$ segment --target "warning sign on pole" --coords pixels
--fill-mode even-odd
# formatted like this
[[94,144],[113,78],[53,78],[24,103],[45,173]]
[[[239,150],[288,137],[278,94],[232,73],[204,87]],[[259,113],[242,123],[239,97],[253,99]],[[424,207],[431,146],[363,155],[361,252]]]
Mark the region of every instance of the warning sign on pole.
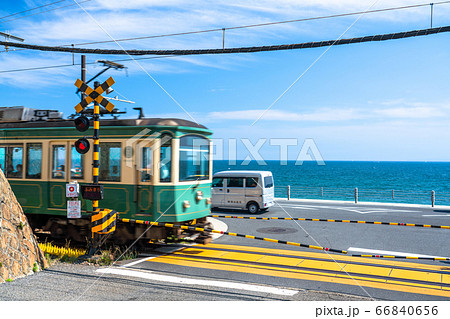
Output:
[[77,198],[79,195],[79,184],[77,183],[68,183],[70,184],[66,184],[66,197],[69,198]]
[[81,218],[81,201],[79,200],[71,200],[67,201],[67,218]]

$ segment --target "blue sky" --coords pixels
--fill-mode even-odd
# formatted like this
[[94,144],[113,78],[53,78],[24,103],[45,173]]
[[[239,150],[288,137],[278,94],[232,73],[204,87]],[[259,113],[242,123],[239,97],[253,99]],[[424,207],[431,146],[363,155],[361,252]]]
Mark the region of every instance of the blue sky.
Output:
[[[113,75],[116,82],[112,95],[137,102],[148,117],[177,117],[195,120],[213,130],[215,139],[223,139],[223,154],[227,157],[228,139],[237,139],[237,158],[244,159],[249,154],[241,139],[249,140],[255,146],[260,139],[266,139],[259,151],[263,159],[280,159],[280,148],[270,144],[270,138],[296,140],[298,144],[289,146],[288,157],[295,160],[305,139],[313,138],[324,160],[379,160],[450,161],[450,96],[448,87],[450,70],[449,58],[450,33],[377,43],[358,44],[323,48],[246,54],[173,57],[122,62],[128,71],[109,71],[101,80]],[[212,1],[100,0],[67,0],[12,16],[8,15],[51,3],[57,0],[3,1],[0,11],[0,30],[24,38],[27,44],[60,45],[203,30],[296,19],[425,3],[421,1],[345,0],[341,1],[247,0]],[[271,45],[338,39],[426,28],[430,26],[430,6],[412,9],[245,29],[226,30],[225,47]],[[23,105],[29,107],[58,109],[68,116],[79,101],[73,84],[80,75],[80,66],[53,68],[36,71],[4,72],[34,67],[72,64],[72,55],[24,50],[5,52],[0,52],[0,84],[1,106]],[[222,31],[182,36],[162,37],[144,40],[120,42],[124,49],[161,49],[220,48],[222,44]],[[450,3],[434,6],[433,27],[449,25]],[[87,63],[101,59],[114,60],[130,58],[126,56],[88,56]],[[117,108],[128,111],[128,117],[136,117],[133,105],[115,102]],[[91,48],[120,48],[115,42],[83,46]],[[88,78],[103,69],[100,65],[88,64]],[[80,63],[80,55],[74,55],[75,63]]]

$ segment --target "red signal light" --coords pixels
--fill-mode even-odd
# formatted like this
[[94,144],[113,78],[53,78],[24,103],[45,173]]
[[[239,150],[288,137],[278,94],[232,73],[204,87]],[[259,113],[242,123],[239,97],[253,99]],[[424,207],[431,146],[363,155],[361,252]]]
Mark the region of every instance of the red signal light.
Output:
[[77,152],[81,154],[85,154],[89,151],[90,147],[90,144],[88,140],[84,137],[82,138],[81,138],[75,142],[75,147]]

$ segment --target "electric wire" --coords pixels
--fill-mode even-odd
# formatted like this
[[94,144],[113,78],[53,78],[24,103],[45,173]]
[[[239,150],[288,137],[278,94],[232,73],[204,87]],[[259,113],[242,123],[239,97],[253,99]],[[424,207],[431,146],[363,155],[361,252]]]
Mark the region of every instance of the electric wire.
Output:
[[29,44],[0,41],[0,45],[23,48],[42,51],[53,52],[59,52],[83,54],[116,55],[138,56],[143,55],[175,55],[179,56],[194,55],[229,54],[240,53],[250,53],[275,51],[325,47],[357,43],[374,42],[408,38],[450,32],[450,26],[423,29],[385,34],[374,35],[352,38],[311,42],[264,46],[242,47],[214,49],[185,49],[163,50],[139,50],[133,49],[129,50],[119,49],[94,49],[71,47],[62,47],[35,45]]

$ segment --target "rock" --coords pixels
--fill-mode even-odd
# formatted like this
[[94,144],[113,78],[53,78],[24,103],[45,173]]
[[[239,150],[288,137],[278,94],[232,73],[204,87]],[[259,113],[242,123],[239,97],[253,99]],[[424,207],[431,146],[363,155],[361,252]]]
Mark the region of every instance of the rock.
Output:
[[37,243],[36,239],[24,213],[1,169],[0,170],[0,265],[0,283],[26,276],[49,266]]

